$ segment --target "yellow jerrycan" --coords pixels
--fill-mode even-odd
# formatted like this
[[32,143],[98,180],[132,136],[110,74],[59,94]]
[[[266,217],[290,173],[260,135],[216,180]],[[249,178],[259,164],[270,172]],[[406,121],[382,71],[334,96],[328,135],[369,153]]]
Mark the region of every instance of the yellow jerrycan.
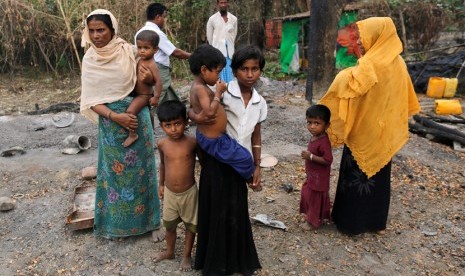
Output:
[[462,112],[462,107],[460,101],[457,99],[450,100],[442,99],[437,99],[439,100],[435,100],[435,113],[439,115],[460,115]]
[[427,96],[434,98],[441,98],[443,97],[446,84],[446,80],[444,78],[440,77],[430,77],[429,80],[427,90]]
[[443,97],[447,98],[451,98],[455,96],[458,83],[458,79],[456,78],[446,78],[446,82],[444,92]]

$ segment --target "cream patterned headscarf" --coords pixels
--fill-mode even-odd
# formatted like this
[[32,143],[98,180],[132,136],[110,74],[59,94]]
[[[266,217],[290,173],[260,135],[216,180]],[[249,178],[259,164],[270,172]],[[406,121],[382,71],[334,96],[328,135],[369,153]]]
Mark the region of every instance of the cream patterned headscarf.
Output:
[[87,16],[98,14],[105,14],[109,15],[115,32],[113,37],[107,45],[101,48],[97,48],[91,41],[87,24],[85,26],[82,37],[81,46],[90,46],[83,58],[82,65],[81,86],[81,99],[80,108],[81,114],[94,123],[98,123],[98,114],[91,110],[91,107],[101,104],[111,103],[123,99],[133,91],[137,79],[136,72],[136,62],[134,49],[133,46],[117,36],[118,30],[118,24],[115,17],[109,11],[102,9],[96,9]]
[[385,17],[373,17],[357,22],[361,40],[366,52],[358,61],[356,66],[345,69],[338,74],[320,103],[326,105],[331,111],[331,124],[327,132],[333,145],[346,144],[351,150],[355,160],[362,171],[369,177],[373,176],[389,162],[393,156],[408,140],[408,117],[413,114],[419,112],[420,108],[413,86],[404,61],[400,55],[402,51],[402,44],[397,34],[395,26],[391,18]]

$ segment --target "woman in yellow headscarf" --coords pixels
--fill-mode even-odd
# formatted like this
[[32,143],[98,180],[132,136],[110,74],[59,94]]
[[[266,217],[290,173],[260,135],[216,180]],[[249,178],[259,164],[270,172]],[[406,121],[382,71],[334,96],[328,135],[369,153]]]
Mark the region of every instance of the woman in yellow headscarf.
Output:
[[[93,122],[98,124],[98,171],[96,183],[96,193],[94,231],[94,235],[109,238],[123,237],[142,234],[153,231],[154,237],[160,235],[160,207],[157,184],[155,163],[153,131],[147,105],[135,116],[125,112],[133,100],[133,92],[136,82],[136,61],[135,52],[132,46],[118,36],[118,24],[114,16],[108,10],[98,9],[88,15],[82,39],[83,46],[91,46],[84,55],[82,65],[81,114]],[[137,132],[139,139],[127,148],[122,145],[129,129]]]
[[381,232],[385,231],[390,201],[390,186],[391,160],[393,156],[408,140],[408,117],[420,110],[418,101],[404,61],[400,55],[402,51],[402,44],[398,36],[392,19],[387,17],[373,17],[355,23],[356,30],[354,38],[348,42],[359,59],[356,65],[342,71],[338,74],[320,103],[330,108],[332,116],[328,134],[334,146],[344,145],[335,200],[333,205],[332,218],[338,229],[342,232],[350,234],[357,234],[365,232]]

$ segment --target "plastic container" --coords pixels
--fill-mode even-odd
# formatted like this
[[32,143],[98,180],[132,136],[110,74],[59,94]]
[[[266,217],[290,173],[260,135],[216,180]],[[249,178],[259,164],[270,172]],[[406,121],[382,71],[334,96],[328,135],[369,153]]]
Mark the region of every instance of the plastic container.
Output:
[[460,115],[462,112],[462,107],[460,101],[456,99],[450,100],[442,99],[438,99],[440,100],[435,100],[435,110],[436,114],[441,115]]
[[447,98],[451,98],[455,96],[456,91],[458,83],[458,79],[456,78],[446,78],[446,82],[444,92],[443,97]]
[[430,77],[429,79],[427,91],[427,96],[434,98],[441,98],[443,97],[446,84],[446,80],[444,78],[440,77]]

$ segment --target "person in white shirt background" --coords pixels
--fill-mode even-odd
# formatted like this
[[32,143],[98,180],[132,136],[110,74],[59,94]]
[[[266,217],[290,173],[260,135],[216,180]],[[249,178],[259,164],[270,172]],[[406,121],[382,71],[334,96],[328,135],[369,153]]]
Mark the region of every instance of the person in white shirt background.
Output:
[[237,17],[228,12],[228,0],[217,0],[217,7],[218,11],[210,17],[207,23],[207,39],[208,43],[222,52],[226,59],[227,63],[221,73],[220,78],[227,83],[234,78],[231,68],[231,59],[235,51],[235,41],[237,33]]
[[157,3],[152,3],[147,7],[146,12],[147,21],[144,27],[143,27],[136,33],[135,38],[142,30],[149,30],[154,31],[159,35],[160,39],[158,47],[160,49],[155,53],[154,58],[159,70],[163,85],[163,89],[158,103],[160,104],[165,101],[170,100],[179,100],[179,96],[175,92],[171,85],[172,82],[170,73],[171,69],[170,62],[170,55],[180,59],[187,59],[190,57],[191,53],[178,48],[169,40],[167,36],[162,30],[165,24],[168,10],[163,4]]

